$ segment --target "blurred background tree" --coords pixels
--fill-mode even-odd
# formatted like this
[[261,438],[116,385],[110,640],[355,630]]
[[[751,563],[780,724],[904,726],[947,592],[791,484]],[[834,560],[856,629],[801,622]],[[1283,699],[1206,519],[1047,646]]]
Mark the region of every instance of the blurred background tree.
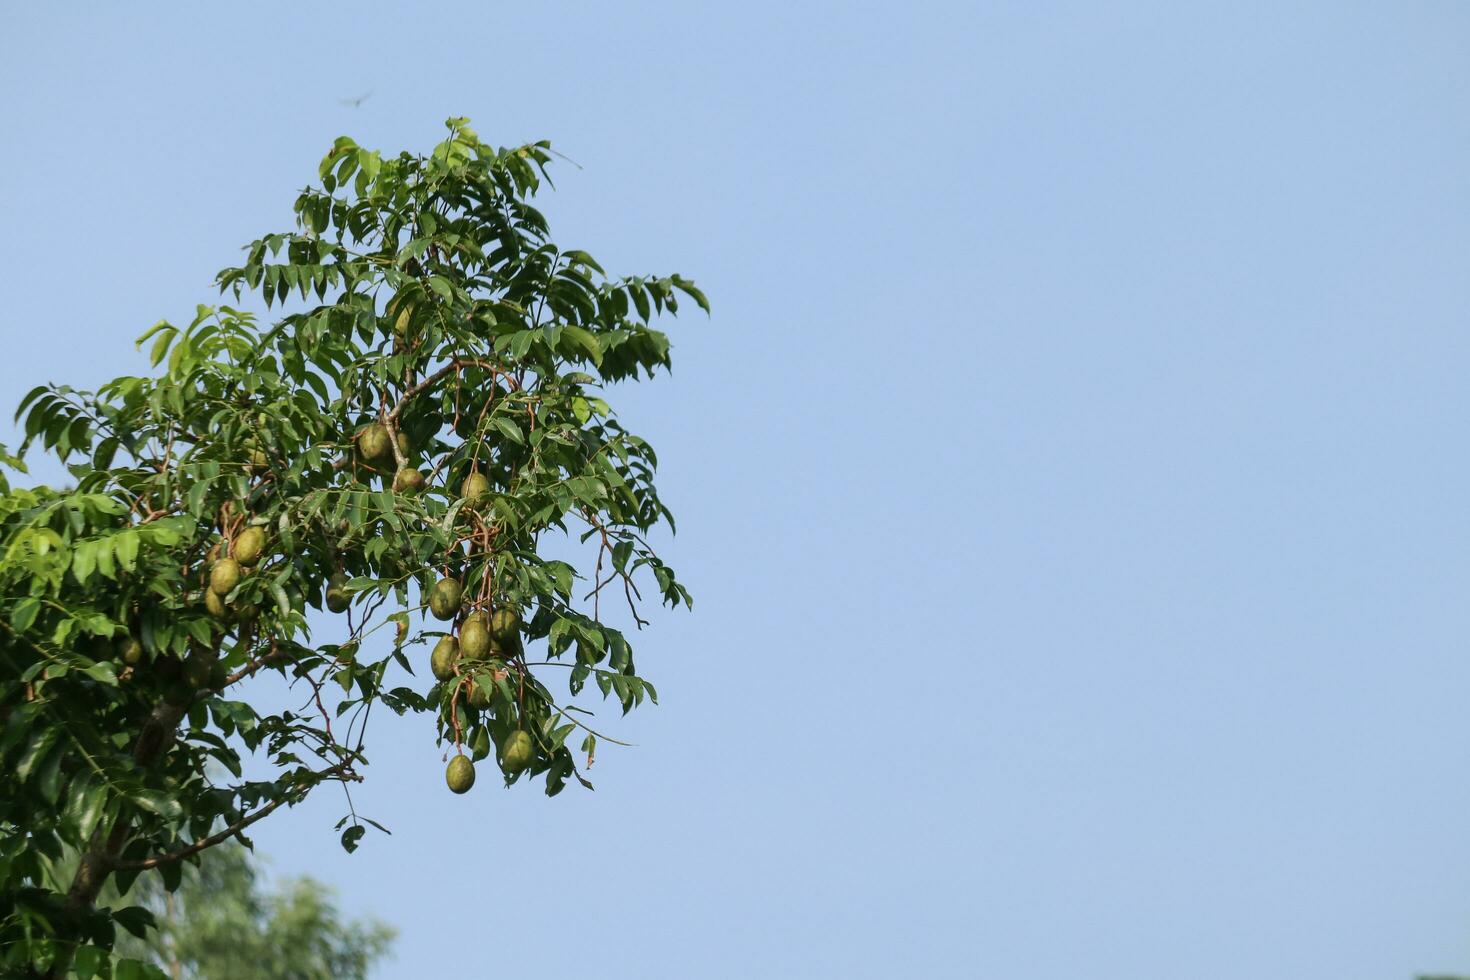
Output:
[[292,877],[266,888],[254,858],[239,844],[231,842],[209,851],[197,866],[186,866],[177,890],[169,895],[158,876],[141,876],[122,903],[116,895],[104,895],[104,903],[141,905],[153,911],[159,928],[142,939],[119,932],[118,954],[153,964],[174,980],[362,980],[389,952],[396,930],[377,919],[345,919],[330,888],[308,877]]

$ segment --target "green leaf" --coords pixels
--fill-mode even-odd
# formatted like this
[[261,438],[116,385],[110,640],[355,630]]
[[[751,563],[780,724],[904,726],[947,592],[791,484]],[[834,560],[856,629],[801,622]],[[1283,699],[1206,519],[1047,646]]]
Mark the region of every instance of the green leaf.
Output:
[[380,170],[381,162],[379,153],[375,151],[369,152],[359,148],[356,154],[358,165],[370,180],[375,180]]
[[182,805],[178,800],[157,790],[139,789],[129,794],[129,800],[142,809],[168,820],[177,820],[182,814]]
[[112,975],[113,980],[166,980],[165,974],[154,966],[132,959],[124,959],[113,962]]
[[73,780],[70,790],[71,798],[70,809],[79,838],[84,840],[90,837],[101,819],[107,799],[107,787],[90,773],[83,773]]
[[94,541],[86,541],[79,544],[73,552],[72,571],[78,582],[84,585],[91,576],[96,567],[96,550]]
[[508,420],[502,417],[494,417],[491,421],[498,431],[508,439],[519,445],[524,445],[524,438],[519,428]]
[[131,572],[138,560],[138,533],[133,530],[122,530],[112,540],[112,549],[118,557],[118,563],[125,572]]
[[115,666],[111,661],[101,661],[84,668],[81,672],[95,680],[106,685],[115,687],[118,683]]
[[279,582],[274,582],[269,585],[268,591],[275,602],[280,616],[284,618],[290,615],[291,610],[289,597]]
[[359,846],[359,842],[366,832],[366,828],[360,824],[347,828],[342,834],[340,840],[341,845],[346,852],[351,853],[355,851]]
[[698,306],[708,315],[711,311],[710,305],[704,293],[696,287],[694,283],[676,275],[671,277],[671,283],[677,288],[694,299]]
[[13,606],[10,618],[10,626],[18,633],[25,633],[33,623],[40,608],[40,600],[32,597],[28,597],[20,600]]
[[112,918],[131,934],[141,939],[147,939],[149,930],[157,927],[153,914],[149,909],[139,906],[134,906],[112,911]]
[[178,332],[169,327],[169,330],[158,336],[153,345],[150,352],[150,367],[157,367],[164,359]]
[[568,325],[564,328],[563,336],[572,341],[585,351],[595,365],[601,366],[604,352],[595,335],[584,328],[574,325]]

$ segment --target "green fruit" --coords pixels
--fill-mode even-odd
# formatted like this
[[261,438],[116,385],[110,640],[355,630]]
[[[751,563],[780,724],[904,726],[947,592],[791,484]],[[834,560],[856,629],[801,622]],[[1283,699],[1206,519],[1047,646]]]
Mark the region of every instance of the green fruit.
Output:
[[496,641],[502,644],[509,644],[518,637],[521,624],[520,614],[513,607],[503,606],[495,610],[490,620],[490,631]]
[[241,532],[235,539],[231,548],[232,557],[242,565],[249,567],[256,565],[263,555],[266,542],[266,535],[264,529],[258,526],[250,526]]
[[246,471],[251,475],[256,475],[266,471],[269,467],[269,459],[265,452],[257,448],[250,451],[246,465]]
[[232,558],[226,557],[215,562],[210,569],[209,590],[221,596],[226,595],[238,585],[242,572],[239,562]]
[[396,471],[393,482],[393,488],[396,493],[407,494],[416,494],[422,491],[425,485],[425,478],[421,472],[412,467],[404,466]]
[[431,612],[437,619],[445,621],[452,619],[457,615],[461,605],[463,592],[461,584],[456,580],[446,577],[440,579],[432,588],[429,599],[429,607]]
[[457,794],[462,794],[466,792],[473,786],[475,779],[475,772],[473,764],[470,759],[462,755],[457,755],[449,762],[446,772],[446,782],[451,791]]
[[227,623],[232,619],[230,610],[222,597],[217,593],[211,590],[207,590],[204,595],[204,602],[207,612],[216,620],[223,623]]
[[490,484],[488,478],[483,474],[476,472],[467,477],[463,482],[461,489],[461,495],[467,505],[476,506],[483,502],[490,490]]
[[183,680],[192,689],[196,690],[208,686],[213,662],[209,657],[194,652],[185,661],[183,665]]
[[393,452],[391,438],[386,427],[380,423],[373,423],[360,430],[358,438],[358,451],[361,458],[368,462],[375,462],[391,459]]
[[467,617],[460,630],[459,645],[461,651],[466,658],[479,661],[489,655],[491,647],[491,638],[484,614],[477,612]]
[[467,697],[468,704],[475,709],[482,710],[490,706],[491,698],[480,685],[477,678],[471,680]]
[[431,655],[431,670],[435,678],[440,681],[446,681],[452,678],[455,672],[455,663],[458,658],[459,650],[458,641],[452,636],[445,636],[438,641]]
[[502,768],[508,775],[513,775],[527,768],[534,758],[535,752],[533,741],[527,731],[517,730],[509,734],[500,747],[500,760]]
[[117,645],[118,656],[127,666],[137,666],[143,659],[145,650],[139,640],[131,636],[125,636]]
[[396,442],[400,453],[406,460],[412,456],[412,445],[406,433],[400,430],[397,435]]
[[350,597],[345,587],[348,581],[347,575],[338,571],[329,577],[325,597],[326,605],[331,612],[338,613],[345,612],[350,604]]

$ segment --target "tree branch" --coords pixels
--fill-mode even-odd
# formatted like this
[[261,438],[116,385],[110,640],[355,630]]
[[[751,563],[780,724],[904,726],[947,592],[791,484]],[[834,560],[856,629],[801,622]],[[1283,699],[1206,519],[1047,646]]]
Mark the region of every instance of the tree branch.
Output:
[[292,802],[289,798],[285,797],[273,801],[232,825],[217,833],[201,839],[177,851],[144,859],[127,861],[113,861],[110,866],[112,870],[149,870],[165,864],[177,862],[218,844],[239,833],[252,824],[268,815],[284,803]]
[[500,367],[492,362],[474,358],[470,359],[456,359],[429,375],[406,391],[385,418],[388,423],[395,423],[402,411],[410,400],[449,374],[467,366],[479,366],[499,375],[508,377]]

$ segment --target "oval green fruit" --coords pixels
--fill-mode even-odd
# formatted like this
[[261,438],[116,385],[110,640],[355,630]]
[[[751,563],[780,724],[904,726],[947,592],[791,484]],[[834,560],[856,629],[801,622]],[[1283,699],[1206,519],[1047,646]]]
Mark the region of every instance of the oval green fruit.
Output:
[[235,539],[231,548],[231,556],[242,565],[249,567],[256,565],[263,555],[266,542],[266,535],[264,529],[258,526],[251,526],[244,529]]
[[461,495],[468,506],[476,506],[482,503],[488,495],[490,490],[490,484],[488,478],[483,473],[475,472],[465,479],[461,487]]
[[446,774],[446,781],[450,790],[458,795],[466,792],[473,786],[475,779],[475,772],[473,764],[467,756],[457,755],[448,763]]
[[491,638],[484,614],[477,612],[467,617],[460,630],[459,647],[465,657],[472,660],[481,660],[489,655],[491,648]]
[[145,651],[141,643],[136,637],[126,636],[117,644],[118,655],[124,664],[131,666],[137,666],[143,659]]
[[432,652],[430,664],[433,675],[438,681],[447,681],[455,675],[455,664],[458,658],[459,650],[458,641],[452,636],[445,636],[440,639]]
[[472,760],[477,762],[488,756],[490,752],[490,741],[488,729],[482,726],[475,726],[474,732],[469,741]]
[[192,689],[196,690],[208,686],[213,663],[210,658],[193,652],[185,661],[183,665],[183,680]]
[[513,775],[527,768],[535,757],[534,744],[529,734],[521,729],[510,733],[500,746],[500,762],[503,770],[508,774]]
[[365,461],[376,462],[391,458],[394,453],[390,435],[386,427],[380,423],[372,423],[360,430],[358,437],[358,453]]
[[206,590],[204,597],[204,603],[207,611],[213,618],[222,623],[227,623],[231,620],[230,610],[221,595],[211,590]]
[[396,471],[393,482],[393,489],[396,493],[405,494],[417,494],[425,488],[425,478],[420,471],[412,467],[404,466]]
[[345,612],[349,606],[351,598],[345,587],[348,580],[347,576],[340,571],[329,576],[325,599],[326,604],[330,612],[339,613]]
[[509,644],[518,637],[521,625],[521,619],[517,610],[509,606],[503,606],[496,609],[490,619],[490,631],[495,640],[501,644]]
[[463,593],[462,586],[457,580],[446,577],[441,579],[432,587],[429,599],[429,607],[432,614],[438,619],[444,621],[453,619],[458,613],[461,605]]
[[226,595],[238,585],[242,573],[240,564],[233,558],[226,557],[215,562],[210,570],[209,589],[220,596]]
[[469,706],[478,710],[483,710],[490,706],[491,698],[480,685],[478,676],[470,681],[467,699]]
[[246,471],[251,475],[256,475],[266,471],[269,467],[269,458],[263,450],[256,448],[250,451],[246,465]]

